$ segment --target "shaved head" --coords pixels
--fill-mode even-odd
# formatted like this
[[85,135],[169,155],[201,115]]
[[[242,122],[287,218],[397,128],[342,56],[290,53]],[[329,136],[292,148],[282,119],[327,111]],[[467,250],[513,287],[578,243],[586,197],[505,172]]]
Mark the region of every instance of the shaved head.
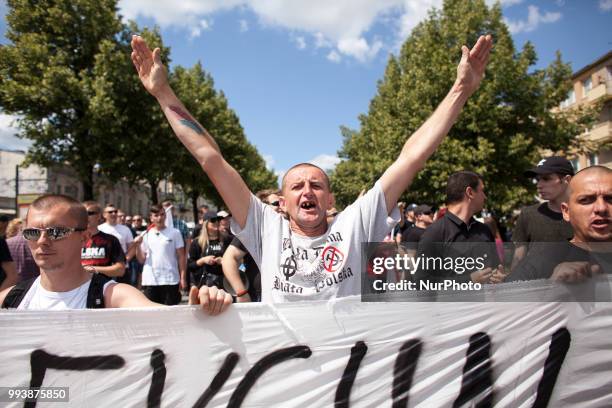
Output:
[[572,192],[576,191],[579,186],[582,186],[585,180],[592,176],[608,176],[612,175],[612,169],[604,166],[599,165],[595,165],[583,169],[576,173],[576,174],[571,180],[569,184],[568,191],[568,196],[571,196]]
[[284,174],[281,185],[281,191],[284,191],[286,184],[286,180],[288,175],[294,170],[305,167],[309,167],[317,169],[321,172],[326,183],[328,190],[331,190],[329,178],[325,171],[318,166],[315,165],[310,163],[300,163],[293,166]]
[[561,208],[565,221],[570,222],[574,231],[573,242],[612,242],[612,170],[602,166],[591,166],[577,173],[569,183],[567,202],[561,203]]

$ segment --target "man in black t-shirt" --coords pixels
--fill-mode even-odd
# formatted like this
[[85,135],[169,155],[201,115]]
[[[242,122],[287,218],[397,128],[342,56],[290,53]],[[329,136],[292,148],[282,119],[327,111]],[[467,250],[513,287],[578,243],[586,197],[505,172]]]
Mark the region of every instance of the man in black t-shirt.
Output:
[[124,276],[126,258],[120,243],[116,237],[98,230],[99,222],[101,218],[101,207],[96,201],[87,201],[83,203],[87,211],[88,219],[87,230],[90,236],[84,243],[81,252],[81,265],[91,268],[91,272],[100,273],[112,278],[118,278]]
[[431,206],[423,204],[416,207],[414,209],[415,224],[403,232],[401,242],[407,242],[418,243],[426,229],[428,227],[433,223],[433,210]]
[[516,247],[512,262],[511,271],[515,268],[528,252],[541,242],[557,242],[569,240],[573,234],[571,225],[563,219],[561,211],[561,203],[566,201],[568,184],[574,174],[574,170],[570,162],[563,157],[553,156],[540,161],[536,167],[525,172],[525,176],[537,179],[537,188],[538,194],[545,202],[526,207],[521,212],[514,229],[512,239]]
[[506,280],[511,281],[539,279],[549,278],[556,281],[567,282],[579,282],[596,273],[612,273],[612,170],[602,166],[593,166],[579,171],[569,184],[568,193],[569,199],[561,205],[564,220],[571,223],[574,233],[571,241],[538,246],[531,251]]

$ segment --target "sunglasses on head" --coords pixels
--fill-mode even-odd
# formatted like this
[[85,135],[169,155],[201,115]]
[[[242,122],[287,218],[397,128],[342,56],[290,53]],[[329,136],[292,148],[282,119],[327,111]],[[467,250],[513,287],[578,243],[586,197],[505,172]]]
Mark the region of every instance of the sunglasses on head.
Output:
[[60,240],[65,238],[74,232],[78,232],[87,230],[84,228],[78,228],[58,227],[40,228],[36,228],[32,227],[23,229],[22,234],[25,239],[31,241],[35,241],[39,240],[43,231],[44,231],[49,239],[53,241]]

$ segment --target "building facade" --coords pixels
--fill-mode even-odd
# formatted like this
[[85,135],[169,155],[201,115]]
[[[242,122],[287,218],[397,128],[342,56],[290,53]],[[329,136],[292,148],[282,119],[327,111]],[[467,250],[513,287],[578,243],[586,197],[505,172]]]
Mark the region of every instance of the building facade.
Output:
[[[592,63],[574,73],[572,77],[573,87],[570,91],[566,100],[561,103],[561,109],[568,109],[585,104],[591,104],[602,102],[602,108],[596,122],[588,132],[578,136],[588,141],[599,144],[612,143],[612,50]],[[604,146],[587,155],[578,155],[571,160],[576,170],[596,164],[603,165],[612,168],[612,146]]]
[[[37,165],[31,165],[25,168],[21,166],[25,158],[25,152],[13,150],[0,150],[0,213],[24,218],[30,205],[38,196],[48,193],[63,194],[82,201],[84,196],[82,185],[75,173],[67,166],[56,166],[48,168],[44,168]],[[129,214],[140,214],[147,215],[150,204],[148,187],[144,185],[136,186],[130,186],[127,182],[111,183],[98,176],[95,180],[96,188],[96,199],[103,206],[108,203],[112,203]]]

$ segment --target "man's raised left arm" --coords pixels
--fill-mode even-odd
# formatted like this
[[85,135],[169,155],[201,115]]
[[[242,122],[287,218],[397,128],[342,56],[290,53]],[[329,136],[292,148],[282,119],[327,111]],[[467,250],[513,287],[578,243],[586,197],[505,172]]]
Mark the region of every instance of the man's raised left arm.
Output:
[[462,48],[462,57],[457,69],[457,79],[448,94],[429,118],[405,143],[399,156],[393,164],[385,171],[380,180],[385,197],[388,212],[394,208],[400,196],[408,187],[416,175],[424,166],[426,161],[434,152],[457,119],[468,98],[476,91],[482,80],[492,46],[492,40],[491,35],[481,36],[471,50],[464,46]]

